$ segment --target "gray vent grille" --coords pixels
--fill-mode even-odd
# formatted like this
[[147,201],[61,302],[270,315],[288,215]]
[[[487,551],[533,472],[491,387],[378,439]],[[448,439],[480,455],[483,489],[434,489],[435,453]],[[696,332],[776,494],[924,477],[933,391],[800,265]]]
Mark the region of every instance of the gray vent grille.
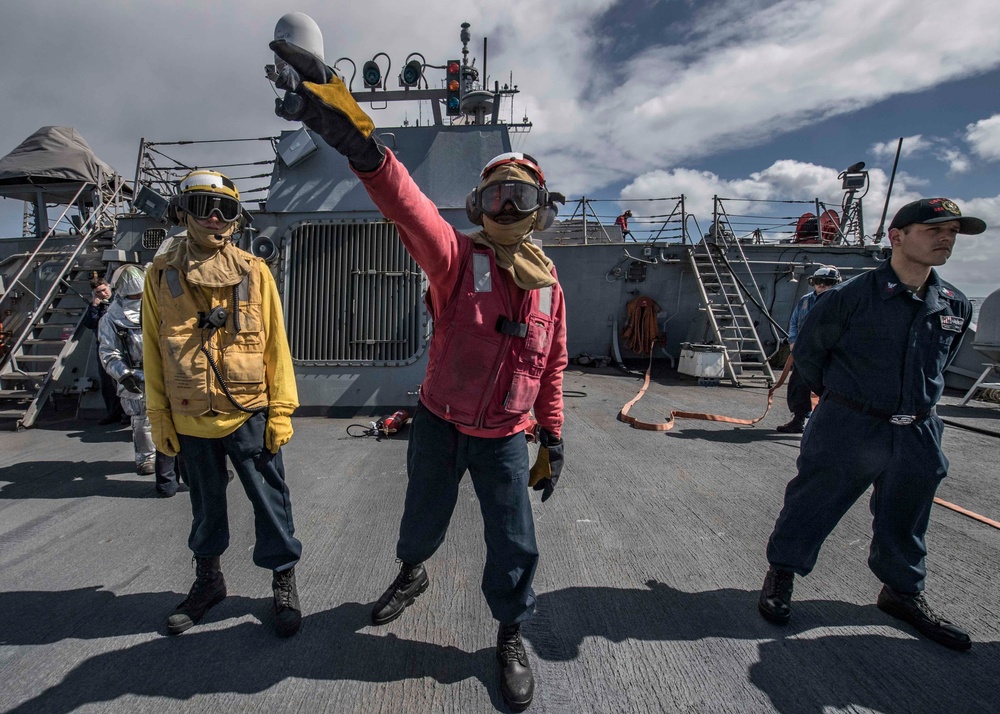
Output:
[[152,228],[144,231],[142,237],[142,248],[149,250],[154,250],[159,248],[166,236],[167,230],[160,228]]
[[288,242],[285,307],[289,344],[293,360],[300,364],[334,365],[341,364],[400,365],[412,363],[423,353],[429,334],[429,325],[423,298],[426,281],[423,273],[403,247],[394,224],[385,221],[359,224],[304,224],[293,228]]

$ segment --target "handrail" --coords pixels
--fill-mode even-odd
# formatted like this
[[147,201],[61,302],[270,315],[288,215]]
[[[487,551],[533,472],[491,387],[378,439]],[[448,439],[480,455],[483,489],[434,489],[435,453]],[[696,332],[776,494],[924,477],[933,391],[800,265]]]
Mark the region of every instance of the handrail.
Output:
[[[65,262],[60,272],[53,280],[48,292],[40,299],[39,303],[31,317],[25,324],[17,338],[9,347],[3,361],[7,362],[16,363],[18,352],[30,334],[37,324],[38,316],[44,313],[50,305],[56,292],[61,289],[61,285],[82,251],[96,234],[109,229],[101,228],[94,229],[97,225],[98,217],[107,214],[113,205],[113,200],[125,184],[121,183],[108,201],[102,203],[99,210],[95,210],[81,226],[80,240]],[[19,272],[19,276],[30,262],[30,258]]]
[[20,281],[32,261],[45,243],[53,234],[56,228],[66,215],[72,205],[73,206],[84,190],[84,189],[93,184],[83,183],[78,190],[71,201],[67,204],[63,211],[53,224],[48,231],[25,261],[14,277],[10,282],[9,287],[0,296],[0,305]]

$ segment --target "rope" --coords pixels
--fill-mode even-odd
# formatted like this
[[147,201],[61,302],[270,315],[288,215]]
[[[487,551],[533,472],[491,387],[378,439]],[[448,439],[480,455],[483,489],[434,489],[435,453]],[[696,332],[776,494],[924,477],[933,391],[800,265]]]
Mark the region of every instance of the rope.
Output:
[[[657,315],[660,308],[651,298],[640,296],[629,302],[626,307],[628,321],[622,333],[627,348],[637,354],[643,355],[649,353],[651,357],[653,346],[660,335],[657,321]],[[647,344],[650,346],[648,351],[644,348]]]
[[[649,366],[646,371],[643,385],[636,396],[619,411],[618,419],[629,424],[634,428],[653,431],[668,431],[673,428],[678,418],[693,419],[745,425],[753,425],[763,420],[771,408],[775,391],[783,384],[791,370],[793,359],[790,354],[778,380],[768,391],[766,408],[763,414],[755,419],[742,419],[713,414],[672,410],[667,422],[646,422],[627,415],[629,411],[644,395],[649,386],[652,363],[652,353]],[[1000,530],[1000,522],[991,519],[935,496],[933,502],[975,520]],[[816,395],[812,395],[814,409],[818,400]],[[653,348],[650,343],[650,353]]]
[[650,362],[645,374],[643,386],[635,397],[622,407],[617,418],[637,429],[655,431],[668,431],[673,428],[678,418],[712,421],[742,425],[753,425],[764,419],[768,413],[772,405],[775,392],[783,384],[791,369],[793,361],[790,355],[777,382],[768,391],[766,407],[763,414],[755,419],[744,419],[714,414],[676,410],[671,410],[667,422],[646,422],[628,415],[629,409],[643,397],[649,385],[652,362],[652,344],[650,344]]
[[935,496],[934,502],[961,514],[991,526],[1000,530],[1000,522],[988,518],[936,497]]

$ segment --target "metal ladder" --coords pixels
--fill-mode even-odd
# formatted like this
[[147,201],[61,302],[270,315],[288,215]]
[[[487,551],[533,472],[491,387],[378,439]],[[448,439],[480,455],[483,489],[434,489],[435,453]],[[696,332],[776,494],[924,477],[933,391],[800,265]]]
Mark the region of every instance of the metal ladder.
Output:
[[[734,274],[732,265],[726,257],[726,241],[720,235],[718,244],[704,240],[688,248],[687,252],[690,266],[695,274],[702,303],[716,343],[723,347],[725,373],[734,386],[742,386],[741,380],[763,380],[769,388],[775,383],[775,379],[747,306],[744,290]],[[737,241],[733,241],[743,262],[747,259]]]
[[[0,405],[13,412],[22,412],[15,425],[18,430],[32,426],[63,375],[65,367],[80,345],[79,338],[85,330],[82,321],[89,299],[89,272],[96,271],[103,275],[107,266],[102,259],[103,249],[112,246],[113,229],[106,225],[107,216],[96,213],[80,227],[76,244],[61,250],[44,249],[51,232],[27,255],[8,288],[0,293],[0,302],[16,292],[33,297],[38,302],[34,309],[25,313],[27,318],[22,325],[14,329],[6,342],[7,348],[0,356]],[[57,263],[58,267],[51,273],[52,279],[44,295],[35,295],[22,279],[28,273],[36,270],[47,262]]]

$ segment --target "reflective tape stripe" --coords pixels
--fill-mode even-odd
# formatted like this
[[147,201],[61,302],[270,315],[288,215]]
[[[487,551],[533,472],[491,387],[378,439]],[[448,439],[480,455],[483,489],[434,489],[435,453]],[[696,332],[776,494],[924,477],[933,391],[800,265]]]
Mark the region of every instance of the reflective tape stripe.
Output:
[[484,253],[473,253],[473,273],[475,289],[476,293],[487,292],[492,292],[492,283],[490,267],[490,259],[488,255]]
[[551,286],[540,289],[539,298],[539,311],[546,316],[551,316],[552,302],[552,290]]

